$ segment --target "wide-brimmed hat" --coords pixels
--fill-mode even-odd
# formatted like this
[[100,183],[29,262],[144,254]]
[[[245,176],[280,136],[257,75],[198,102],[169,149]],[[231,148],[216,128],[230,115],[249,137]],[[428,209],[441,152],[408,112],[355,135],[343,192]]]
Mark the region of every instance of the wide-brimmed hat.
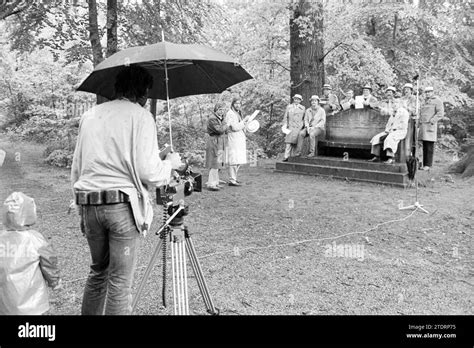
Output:
[[403,89],[408,88],[412,89],[413,91],[414,88],[412,84],[410,83],[406,83],[403,87]]
[[323,90],[326,89],[332,90],[332,86],[331,88],[330,84],[324,84],[323,86]]
[[312,95],[310,99],[310,101],[315,100],[321,101],[320,100],[319,96],[315,95]]
[[370,85],[366,84],[367,85],[364,85],[362,89],[370,89],[368,90],[372,91],[372,87]]
[[256,120],[252,120],[246,124],[246,130],[251,133],[252,133],[256,132],[259,128],[260,127],[260,123]]
[[295,94],[293,97],[293,99],[296,99],[297,98],[301,100],[302,102],[303,98],[300,94]]
[[396,88],[392,86],[390,86],[386,88],[386,92],[389,91],[393,91],[391,92],[396,93]]
[[431,86],[426,87],[424,88],[424,92],[433,91],[434,91],[433,87]]

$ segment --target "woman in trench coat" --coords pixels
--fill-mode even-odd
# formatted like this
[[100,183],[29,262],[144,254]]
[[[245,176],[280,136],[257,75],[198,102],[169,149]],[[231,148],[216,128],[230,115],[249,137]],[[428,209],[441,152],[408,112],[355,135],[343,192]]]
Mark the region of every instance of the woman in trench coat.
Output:
[[219,101],[215,106],[213,115],[208,119],[207,131],[209,135],[206,148],[206,167],[209,168],[209,176],[207,186],[211,191],[219,191],[219,169],[224,168],[226,162],[225,151],[227,144],[227,137],[228,127],[225,123],[224,117],[225,115],[226,105]]
[[245,126],[248,116],[242,119],[241,104],[241,100],[238,98],[234,98],[231,103],[230,110],[227,112],[225,120],[228,127],[227,159],[229,166],[229,186],[241,186],[241,183],[237,179],[237,175],[240,165],[247,163],[246,136],[244,132]]

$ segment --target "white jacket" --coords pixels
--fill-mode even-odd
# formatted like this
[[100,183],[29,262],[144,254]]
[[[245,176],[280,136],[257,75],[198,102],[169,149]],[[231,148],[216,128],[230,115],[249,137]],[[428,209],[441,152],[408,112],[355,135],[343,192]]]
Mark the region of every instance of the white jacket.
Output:
[[245,124],[242,120],[240,115],[231,109],[227,112],[225,120],[226,123],[229,127],[227,149],[227,161],[229,165],[243,164],[247,163],[246,136],[244,132]]
[[376,145],[380,143],[380,138],[387,133],[389,133],[385,140],[383,150],[390,148],[395,154],[399,146],[398,145],[399,141],[405,139],[407,133],[409,118],[409,113],[405,108],[399,107],[394,115],[390,116],[385,128],[385,132],[380,133],[374,136],[370,141],[372,145]]

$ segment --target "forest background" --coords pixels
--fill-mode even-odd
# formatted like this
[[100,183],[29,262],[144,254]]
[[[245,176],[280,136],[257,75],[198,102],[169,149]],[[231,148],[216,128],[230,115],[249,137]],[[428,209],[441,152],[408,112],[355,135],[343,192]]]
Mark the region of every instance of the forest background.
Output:
[[[220,95],[190,96],[171,100],[174,146],[194,163],[202,164],[207,120],[217,99],[228,101],[235,95],[242,96],[245,115],[260,109],[260,131],[249,135],[248,148],[260,157],[276,157],[283,149],[283,137],[280,128],[285,108],[294,92],[321,95],[322,84],[329,82],[340,99],[343,91],[351,89],[360,95],[362,86],[367,83],[373,86],[375,95],[382,98],[385,87],[393,85],[399,90],[416,75],[420,75],[421,87],[431,85],[445,104],[446,116],[439,125],[444,143],[461,150],[473,143],[474,67],[473,5],[469,1],[385,0],[362,1],[328,0],[227,1],[223,0],[198,1],[194,0],[88,1],[17,1],[0,1],[0,128],[11,136],[47,145],[44,155],[49,164],[66,167],[70,166],[81,114],[96,102],[96,95],[74,91],[98,63],[118,50],[133,46],[160,42],[163,30],[166,41],[178,43],[197,43],[207,45],[234,57],[254,78],[233,87]],[[169,142],[168,125],[164,102],[148,105],[156,115],[160,145]]]

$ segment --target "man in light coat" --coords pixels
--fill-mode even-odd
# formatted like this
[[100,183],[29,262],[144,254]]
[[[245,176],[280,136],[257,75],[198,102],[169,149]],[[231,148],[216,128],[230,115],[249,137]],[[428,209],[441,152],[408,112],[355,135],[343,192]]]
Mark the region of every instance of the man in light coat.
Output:
[[375,156],[369,162],[376,162],[380,161],[381,151],[381,147],[383,143],[383,149],[386,153],[388,160],[384,163],[390,164],[394,163],[394,157],[397,150],[399,141],[404,139],[407,134],[409,115],[408,111],[404,108],[400,106],[400,103],[395,103],[393,107],[394,112],[390,117],[387,123],[384,131],[376,135],[371,139],[372,149],[371,153]]
[[230,109],[226,114],[225,121],[228,127],[227,155],[227,159],[229,166],[229,186],[241,186],[242,184],[237,179],[237,174],[241,165],[247,163],[246,136],[244,132],[245,124],[249,117],[242,118],[241,105],[241,100],[238,98],[233,98]]
[[286,144],[284,158],[283,162],[287,162],[293,150],[295,152],[294,156],[300,156],[302,147],[303,139],[305,134],[304,127],[304,119],[305,107],[301,103],[303,99],[301,95],[295,94],[293,98],[293,103],[287,106],[282,122],[284,126],[281,128],[289,130],[289,134],[286,134],[285,141]]
[[324,109],[319,105],[319,96],[313,95],[310,100],[311,100],[311,107],[305,111],[304,122],[305,127],[304,132],[305,136],[309,135],[310,139],[310,151],[308,156],[314,156],[317,143],[316,141],[317,137],[321,136],[325,133],[326,113]]
[[424,102],[421,106],[420,111],[419,134],[419,138],[422,142],[423,146],[423,170],[428,170],[432,167],[434,152],[434,144],[437,140],[437,122],[444,117],[444,105],[440,98],[434,96],[434,90],[432,86],[424,88],[425,98]]

